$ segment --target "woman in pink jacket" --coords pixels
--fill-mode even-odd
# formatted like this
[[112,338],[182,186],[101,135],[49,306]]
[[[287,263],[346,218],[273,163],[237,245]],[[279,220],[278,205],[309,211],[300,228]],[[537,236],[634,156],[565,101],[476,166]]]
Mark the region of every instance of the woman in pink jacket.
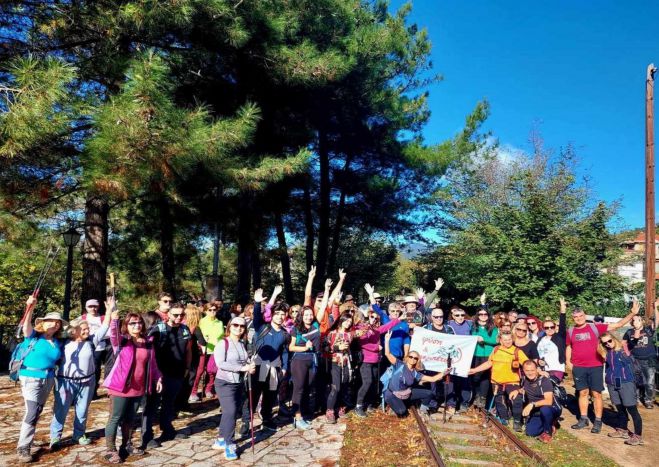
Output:
[[[121,463],[124,458],[131,454],[140,455],[144,453],[142,449],[132,446],[131,439],[134,422],[141,399],[145,393],[149,393],[156,380],[156,391],[160,392],[162,388],[161,375],[156,363],[155,354],[152,343],[152,338],[146,336],[146,329],[144,321],[141,315],[129,312],[120,325],[119,312],[114,309],[110,326],[110,340],[115,356],[115,362],[104,382],[111,400],[111,407],[110,416],[105,429],[107,452],[104,458],[110,463]],[[119,425],[122,431],[122,443],[118,453],[116,447],[116,436]]]
[[[369,308],[368,319],[368,323],[359,323],[356,327],[355,336],[359,341],[363,358],[360,368],[360,374],[362,383],[358,391],[356,407],[354,413],[361,418],[367,416],[364,406],[364,402],[366,398],[378,382],[380,354],[380,339],[381,335],[387,332],[399,323],[399,319],[394,319],[383,325],[381,325],[379,314]],[[365,288],[372,303],[376,303],[373,297],[374,288],[366,283]]]

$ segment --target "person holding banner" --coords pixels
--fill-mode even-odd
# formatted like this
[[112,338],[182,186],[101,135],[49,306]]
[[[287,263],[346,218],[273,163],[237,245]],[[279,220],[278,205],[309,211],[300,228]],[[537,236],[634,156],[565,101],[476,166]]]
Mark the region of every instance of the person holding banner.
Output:
[[385,345],[385,356],[393,366],[391,377],[383,393],[385,402],[391,407],[398,417],[404,417],[407,413],[407,408],[413,401],[421,401],[420,411],[428,414],[428,408],[434,396],[433,390],[419,387],[418,384],[433,383],[442,379],[446,372],[440,372],[433,376],[424,375],[419,372],[423,370],[420,354],[415,351],[410,351],[403,361],[395,357],[390,350],[390,341],[392,332],[388,331],[385,335],[384,341]]
[[499,334],[500,345],[496,346],[487,361],[469,371],[470,376],[492,368],[491,381],[494,386],[494,398],[497,414],[502,424],[507,425],[509,421],[509,412],[506,398],[510,399],[515,431],[522,432],[522,424],[523,396],[519,393],[520,385],[520,366],[529,359],[524,352],[513,345],[513,336],[509,333],[504,332]]
[[[496,327],[493,319],[486,307],[482,306],[477,312],[473,321],[472,334],[478,338],[478,343],[476,347],[472,364],[474,368],[487,361],[497,344],[499,331]],[[483,408],[487,407],[487,401],[490,389],[490,377],[489,370],[472,376],[472,387],[475,388],[476,394],[474,406]]]

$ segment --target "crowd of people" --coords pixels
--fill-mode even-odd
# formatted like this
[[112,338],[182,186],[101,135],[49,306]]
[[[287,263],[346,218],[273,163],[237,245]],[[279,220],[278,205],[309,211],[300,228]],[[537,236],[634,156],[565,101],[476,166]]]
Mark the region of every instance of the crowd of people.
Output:
[[[188,437],[172,424],[182,410],[205,399],[218,399],[222,414],[217,437],[212,445],[230,461],[238,458],[236,441],[254,433],[256,413],[261,419],[260,430],[272,431],[289,422],[298,430],[310,430],[312,421],[321,416],[331,425],[351,411],[358,417],[366,417],[380,406],[403,418],[412,404],[425,414],[443,409],[448,418],[473,406],[491,411],[503,423],[545,442],[551,442],[565,403],[561,390],[566,373],[572,373],[579,416],[572,429],[589,428],[588,408],[591,399],[593,407],[592,433],[601,433],[604,385],[618,414],[610,436],[631,445],[642,445],[642,419],[638,409],[639,399],[648,410],[654,408],[656,355],[654,324],[644,322],[637,300],[626,317],[612,324],[587,322],[583,309],[572,309],[573,326],[567,326],[567,304],[561,298],[558,320],[511,311],[491,313],[484,294],[472,318],[458,304],[444,310],[437,297],[444,281],[436,279],[434,290],[396,298],[386,305],[370,283],[363,286],[369,302],[358,307],[352,295],[342,296],[346,273],[340,269],[337,285],[327,278],[322,291],[312,296],[315,268],[310,269],[303,304],[291,306],[280,299],[281,287],[277,286],[269,298],[258,288],[252,303],[224,306],[223,301],[176,303],[170,293],[160,293],[156,310],[143,313],[120,309],[112,296],[105,303],[105,316],[99,314],[99,300],[87,300],[83,316],[68,323],[55,311],[32,320],[36,299],[29,297],[22,329],[25,339],[18,372],[25,408],[18,444],[19,461],[32,462],[31,447],[39,418],[51,392],[54,396],[54,412],[50,427],[50,450],[60,447],[68,411],[73,407],[73,442],[86,445],[92,441],[86,434],[87,412],[101,382],[110,400],[110,414],[105,428],[106,462],[115,463],[160,447],[163,442]],[[474,336],[477,342],[468,376],[425,370],[419,352],[409,348],[415,328],[459,336]],[[614,331],[630,323],[631,327],[620,340]],[[136,426],[140,428],[139,441],[132,435]],[[156,419],[161,433],[154,437]],[[659,311],[659,301],[655,306],[655,322]],[[117,447],[118,430],[122,441]]]

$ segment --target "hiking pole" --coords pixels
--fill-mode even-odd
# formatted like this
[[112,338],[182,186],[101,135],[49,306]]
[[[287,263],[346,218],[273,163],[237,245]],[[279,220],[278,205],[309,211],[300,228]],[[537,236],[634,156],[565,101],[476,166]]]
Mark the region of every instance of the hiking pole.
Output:
[[249,404],[250,418],[251,438],[251,442],[252,454],[254,458],[254,447],[255,443],[254,428],[254,421],[253,423],[254,414],[253,410],[252,387],[251,376],[248,372],[247,377],[248,392]]
[[[44,266],[40,272],[31,295],[32,297],[37,298],[39,294],[42,285],[58,253],[61,248],[59,245],[55,250],[49,249]],[[17,340],[19,338],[21,333],[23,324],[28,311],[28,306],[26,305],[23,315],[17,327],[16,336]]]
[[444,425],[447,421],[447,389],[449,381],[449,378],[451,366],[451,358],[450,354],[447,358],[447,373],[444,379],[444,384],[443,382],[444,390],[444,395],[445,403],[444,401],[443,421]]

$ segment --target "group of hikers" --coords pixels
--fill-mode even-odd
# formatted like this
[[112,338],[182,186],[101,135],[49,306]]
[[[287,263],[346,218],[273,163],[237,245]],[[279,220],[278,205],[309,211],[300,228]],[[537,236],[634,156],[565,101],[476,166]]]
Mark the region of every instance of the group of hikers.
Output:
[[[278,285],[268,299],[260,288],[254,292],[253,303],[224,306],[222,301],[175,302],[170,293],[160,293],[156,310],[143,313],[119,309],[113,296],[105,301],[105,315],[100,314],[101,302],[88,299],[82,316],[68,323],[55,311],[32,320],[37,299],[29,297],[21,331],[25,337],[16,369],[26,407],[18,443],[18,461],[32,462],[31,448],[38,420],[51,392],[54,396],[54,409],[50,429],[50,450],[60,447],[67,415],[73,407],[73,442],[86,445],[92,442],[85,432],[91,399],[100,397],[101,369],[105,367],[102,383],[110,399],[110,414],[105,428],[106,462],[119,463],[168,441],[188,437],[172,423],[181,412],[205,399],[219,399],[221,414],[218,436],[211,445],[231,461],[238,458],[236,441],[254,434],[255,414],[261,418],[260,430],[273,432],[288,422],[298,430],[308,430],[321,413],[330,425],[351,412],[357,417],[366,417],[380,406],[403,418],[411,405],[418,405],[422,414],[443,409],[448,418],[473,406],[492,411],[501,422],[547,443],[552,441],[562,409],[561,385],[567,373],[572,373],[579,414],[573,430],[589,427],[588,408],[591,399],[593,407],[592,433],[601,433],[603,408],[602,393],[606,388],[618,414],[609,437],[623,439],[630,445],[642,444],[642,420],[637,405],[654,408],[656,355],[654,323],[646,323],[636,299],[628,316],[612,324],[590,323],[581,308],[571,310],[574,325],[567,327],[567,304],[561,299],[558,321],[511,311],[491,313],[483,295],[472,319],[458,304],[443,310],[437,296],[444,282],[438,278],[431,293],[418,289],[414,295],[397,297],[385,306],[382,296],[368,283],[364,287],[369,302],[358,307],[352,295],[342,296],[346,273],[340,269],[337,285],[327,278],[321,292],[311,295],[316,269],[309,270],[303,305],[290,305],[279,298],[282,290]],[[415,328],[461,336],[475,336],[477,343],[468,376],[424,370],[421,353],[409,349]],[[631,327],[620,340],[613,331],[631,323]],[[153,436],[156,420],[161,431],[158,437]],[[140,426],[139,442],[132,434]],[[122,440],[117,448],[118,429]],[[633,430],[627,426],[631,415]],[[655,305],[655,323],[659,305]]]

